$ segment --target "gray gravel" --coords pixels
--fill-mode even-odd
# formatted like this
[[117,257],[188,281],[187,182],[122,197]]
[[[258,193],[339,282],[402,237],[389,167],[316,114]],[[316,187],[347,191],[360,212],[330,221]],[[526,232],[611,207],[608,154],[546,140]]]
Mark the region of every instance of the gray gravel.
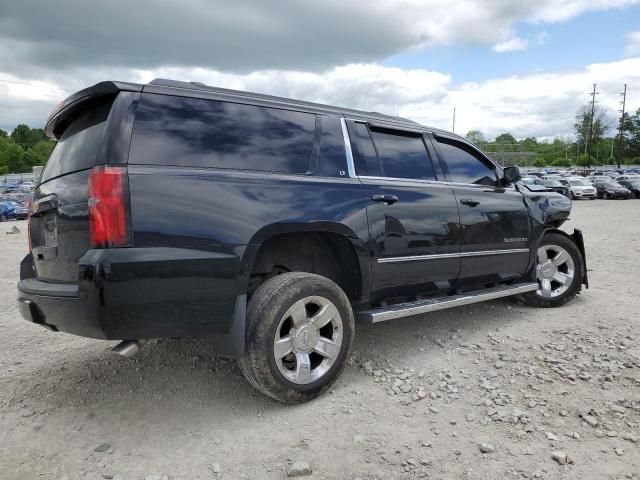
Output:
[[[620,479],[640,477],[640,332],[637,315],[640,305],[640,201],[575,201],[572,219],[564,229],[582,228],[585,234],[592,287],[567,306],[554,310],[536,310],[509,299],[375,325],[358,325],[353,357],[333,391],[313,403],[292,407],[277,404],[258,394],[243,380],[234,362],[214,357],[205,340],[167,340],[149,345],[131,361],[108,352],[113,343],[48,332],[19,318],[15,302],[19,261],[26,250],[25,222],[0,223],[0,458],[0,479],[42,479],[284,479],[294,464],[302,459],[314,468],[308,479],[379,479],[420,478],[463,479],[526,478]],[[20,234],[4,235],[14,226],[20,227]],[[494,450],[483,454],[482,444]]]

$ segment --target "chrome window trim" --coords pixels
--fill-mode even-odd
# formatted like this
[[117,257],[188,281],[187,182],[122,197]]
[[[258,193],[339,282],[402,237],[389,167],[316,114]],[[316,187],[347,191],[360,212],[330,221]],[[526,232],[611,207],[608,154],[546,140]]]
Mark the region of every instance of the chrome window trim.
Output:
[[346,120],[343,116],[340,120],[343,136],[345,147],[345,151],[347,163],[348,175],[351,178],[356,178],[356,175],[354,162],[351,144],[346,122]]
[[521,253],[530,253],[530,249],[526,248],[521,248],[517,249],[509,249],[485,251],[477,251],[454,253],[406,256],[378,258],[376,263],[394,263],[414,261],[431,260],[454,258],[458,258],[495,255]]

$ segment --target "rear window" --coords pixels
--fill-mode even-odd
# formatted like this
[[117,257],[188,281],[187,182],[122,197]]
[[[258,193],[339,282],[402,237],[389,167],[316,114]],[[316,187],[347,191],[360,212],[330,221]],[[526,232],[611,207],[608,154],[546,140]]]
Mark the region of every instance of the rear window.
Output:
[[114,98],[110,96],[102,99],[97,103],[92,103],[90,107],[77,113],[66,128],[54,148],[42,172],[41,183],[56,177],[77,171],[88,169],[93,167],[97,153],[100,147],[105,126]]
[[211,100],[148,94],[143,96],[137,111],[129,163],[264,171],[294,173],[299,174],[308,172],[310,168],[316,127],[315,115],[306,113],[249,105]]
[[433,168],[424,143],[421,136],[393,130],[376,129],[371,132],[376,149],[381,160],[385,177],[435,180]]

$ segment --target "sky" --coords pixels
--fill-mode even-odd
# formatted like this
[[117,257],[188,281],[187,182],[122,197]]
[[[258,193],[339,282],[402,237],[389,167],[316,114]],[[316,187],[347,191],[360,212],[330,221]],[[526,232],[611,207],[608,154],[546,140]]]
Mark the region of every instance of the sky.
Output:
[[325,0],[318,2],[303,0],[136,0],[60,0],[53,2],[25,0],[0,2],[0,128],[10,131],[19,123],[41,128],[53,107],[71,93],[103,80],[119,80],[145,83],[157,77],[191,81],[403,116],[430,126],[451,130],[454,106],[456,110],[456,134],[478,129],[489,139],[507,131],[517,138],[572,138],[575,114],[591,99],[588,94],[596,82],[598,105],[613,131],[617,124],[620,94],[627,83],[627,111],[640,109],[640,0],[369,0],[365,1]]

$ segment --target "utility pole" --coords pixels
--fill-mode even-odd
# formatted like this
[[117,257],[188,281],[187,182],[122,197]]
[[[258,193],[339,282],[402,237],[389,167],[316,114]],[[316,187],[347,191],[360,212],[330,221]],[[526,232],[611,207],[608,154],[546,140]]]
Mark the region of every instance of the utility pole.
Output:
[[585,147],[586,152],[587,156],[587,161],[590,167],[591,150],[592,146],[593,134],[593,129],[595,110],[596,95],[597,95],[596,89],[596,85],[594,82],[593,87],[593,92],[589,94],[592,96],[591,109],[591,116],[590,121],[589,132]]
[[453,117],[452,128],[452,132],[455,133],[455,129],[456,113],[456,108],[454,104],[453,111]]
[[[620,110],[621,114],[619,130],[619,143],[621,147],[623,144],[624,120],[626,101],[627,84],[625,82],[624,87],[624,91],[620,94],[622,97],[622,110]],[[616,163],[619,170],[620,167],[620,154],[616,158]],[[612,155],[613,153],[613,145],[612,147]],[[615,143],[615,136],[614,141]]]

